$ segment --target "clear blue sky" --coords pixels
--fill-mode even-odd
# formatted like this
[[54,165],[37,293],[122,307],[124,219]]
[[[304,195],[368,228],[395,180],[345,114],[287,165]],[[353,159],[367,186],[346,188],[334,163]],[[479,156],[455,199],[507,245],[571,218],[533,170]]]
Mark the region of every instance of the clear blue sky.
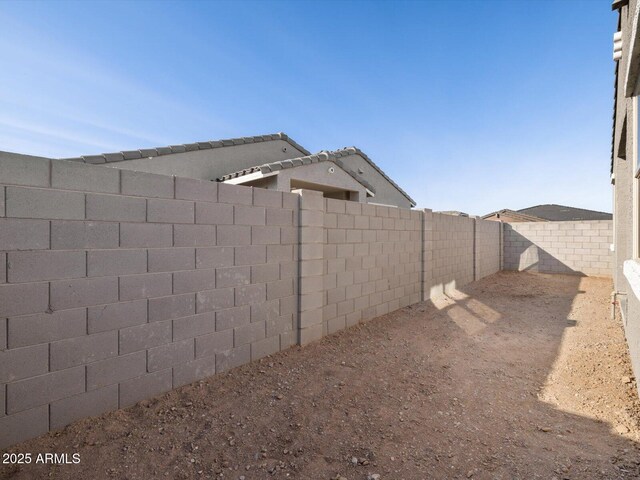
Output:
[[355,145],[361,148],[425,208],[463,210],[477,215],[501,208],[521,208],[542,203],[555,203],[611,211],[609,173],[613,87],[612,35],[617,21],[609,0],[575,1],[479,1],[385,2],[147,2],[125,3],[0,2],[0,150],[61,157],[284,131],[311,151]]

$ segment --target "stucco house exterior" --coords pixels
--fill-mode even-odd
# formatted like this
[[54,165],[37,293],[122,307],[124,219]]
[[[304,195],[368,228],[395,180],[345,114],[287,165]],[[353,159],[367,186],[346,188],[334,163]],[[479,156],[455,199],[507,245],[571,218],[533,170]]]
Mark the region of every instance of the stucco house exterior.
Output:
[[640,70],[640,32],[638,28],[640,5],[639,0],[615,0],[612,7],[618,13],[618,27],[613,37],[614,42],[613,55],[615,68],[612,150],[611,159],[611,182],[613,186],[613,239],[614,260],[613,277],[615,290],[614,296],[621,310],[635,377],[640,375],[640,221],[638,155],[638,116],[639,112],[638,97],[640,90],[639,78]]
[[313,154],[283,133],[266,135],[119,152],[63,159],[80,162],[98,164],[120,169],[230,183],[289,192],[294,189],[321,190],[326,198],[331,198],[409,208],[416,206],[415,201],[374,163],[366,154],[356,147],[350,147],[334,151],[323,151]]

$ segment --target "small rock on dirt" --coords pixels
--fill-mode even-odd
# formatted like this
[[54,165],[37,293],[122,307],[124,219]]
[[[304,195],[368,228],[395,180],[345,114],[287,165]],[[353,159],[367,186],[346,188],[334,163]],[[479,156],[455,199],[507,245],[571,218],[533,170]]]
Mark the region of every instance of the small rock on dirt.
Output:
[[625,434],[629,432],[629,430],[626,426],[622,425],[619,425],[615,427],[615,431],[619,434]]

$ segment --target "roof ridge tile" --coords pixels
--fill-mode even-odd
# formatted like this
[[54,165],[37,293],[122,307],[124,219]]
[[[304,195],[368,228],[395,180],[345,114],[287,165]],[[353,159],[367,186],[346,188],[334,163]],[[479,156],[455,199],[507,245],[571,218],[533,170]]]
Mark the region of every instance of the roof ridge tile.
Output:
[[357,154],[364,158],[375,169],[401,193],[415,206],[416,202],[394,181],[365,153],[359,148],[355,146],[350,146],[337,150],[343,153],[343,157],[345,152],[350,152],[346,155]]
[[[292,139],[286,133],[280,132],[279,133],[255,136],[245,137],[181,144],[159,147],[135,150],[131,150],[93,155],[87,155],[78,157],[64,158],[61,160],[74,161],[88,163],[102,163],[131,160],[140,158],[151,157],[202,150],[247,144],[265,142],[277,140],[282,140],[286,141],[299,151],[306,155],[310,155],[310,152]],[[138,151],[140,156],[135,156]]]

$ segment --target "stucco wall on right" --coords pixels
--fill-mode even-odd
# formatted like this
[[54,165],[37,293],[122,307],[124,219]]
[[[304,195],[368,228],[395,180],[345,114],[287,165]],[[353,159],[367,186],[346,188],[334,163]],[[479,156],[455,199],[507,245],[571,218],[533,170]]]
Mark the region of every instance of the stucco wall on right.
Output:
[[627,72],[632,64],[638,61],[638,57],[632,57],[631,47],[634,35],[633,26],[638,0],[630,0],[628,4],[621,6],[619,17],[619,29],[622,33],[622,58],[618,60],[615,97],[612,170],[614,181],[613,189],[614,237],[613,270],[614,290],[623,294],[617,297],[622,315],[633,371],[637,378],[640,374],[640,302],[632,287],[632,282],[639,280],[633,275],[627,276],[624,272],[624,263],[634,261],[634,204],[634,187],[636,166],[634,146],[637,142],[637,132],[633,125],[635,116],[632,93],[626,91]]

